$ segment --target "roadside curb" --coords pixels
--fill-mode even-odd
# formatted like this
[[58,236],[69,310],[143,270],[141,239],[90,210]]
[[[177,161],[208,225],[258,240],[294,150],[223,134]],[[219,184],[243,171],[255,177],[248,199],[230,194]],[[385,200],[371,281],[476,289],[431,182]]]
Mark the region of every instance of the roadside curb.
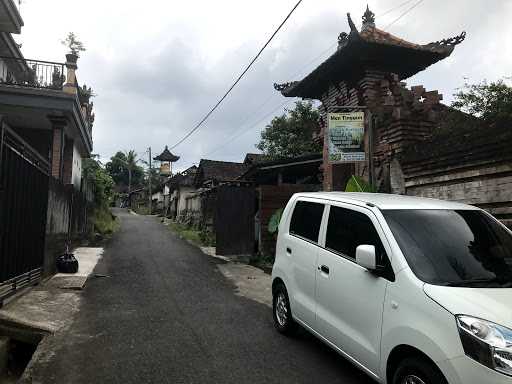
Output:
[[259,266],[249,264],[250,257],[246,256],[236,256],[232,257],[217,255],[214,247],[205,247],[185,238],[174,231],[170,229],[173,235],[200,250],[205,255],[223,261],[217,264],[217,267],[224,277],[233,283],[236,288],[235,294],[242,297],[255,301],[268,307],[272,307],[271,276],[271,268],[266,271]]

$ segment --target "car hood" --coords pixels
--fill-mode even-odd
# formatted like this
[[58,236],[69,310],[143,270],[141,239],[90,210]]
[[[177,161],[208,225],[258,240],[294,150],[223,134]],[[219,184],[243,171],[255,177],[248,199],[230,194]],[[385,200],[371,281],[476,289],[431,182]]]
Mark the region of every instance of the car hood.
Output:
[[460,314],[472,316],[482,319],[487,320],[512,329],[512,288],[473,288],[440,286],[425,284],[424,291],[428,296],[446,309],[455,315]]

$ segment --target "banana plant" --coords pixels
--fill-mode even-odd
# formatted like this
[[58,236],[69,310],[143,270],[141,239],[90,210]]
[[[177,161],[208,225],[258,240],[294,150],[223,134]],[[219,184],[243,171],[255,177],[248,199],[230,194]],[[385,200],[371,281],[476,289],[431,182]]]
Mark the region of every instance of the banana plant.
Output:
[[358,176],[352,175],[348,182],[346,186],[345,192],[369,192],[373,193],[377,192],[376,188],[375,187]]
[[268,232],[272,234],[277,234],[278,230],[278,227],[282,216],[283,210],[283,208],[280,208],[274,212],[269,221],[268,228]]

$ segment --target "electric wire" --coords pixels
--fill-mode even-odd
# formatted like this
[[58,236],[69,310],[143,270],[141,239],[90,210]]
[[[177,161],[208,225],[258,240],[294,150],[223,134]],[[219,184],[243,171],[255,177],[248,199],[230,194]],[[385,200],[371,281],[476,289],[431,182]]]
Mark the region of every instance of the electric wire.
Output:
[[419,5],[424,2],[424,0],[420,0],[415,3],[409,8],[405,11],[398,17],[389,24],[384,28],[386,30],[392,26],[393,25]]
[[202,126],[205,121],[207,120],[226,98],[240,81],[243,77],[248,71],[277,34],[288,20],[300,4],[301,4],[302,0],[299,0],[274,32],[252,60],[231,86],[221,98],[205,116],[196,125],[193,129],[189,131],[186,135],[170,148],[171,150],[175,148],[183,142]]
[[[240,137],[249,132],[270,115],[286,105],[291,103],[293,100],[282,103],[255,123],[242,132],[243,126],[251,118],[246,118],[243,122],[241,128],[232,132],[233,135],[225,142],[211,151],[207,152],[204,156],[208,156],[215,153]],[[322,58],[326,53],[331,51],[339,42],[335,42],[322,51],[312,59],[302,66],[294,74],[290,76],[291,80],[301,73],[312,64]],[[385,31],[388,28],[393,25],[415,8],[421,4],[424,0],[419,0],[384,28]],[[409,4],[415,0],[407,0],[379,15],[379,17],[382,17]],[[255,112],[250,115],[252,117],[265,105],[274,97],[273,95],[268,98],[257,108]],[[194,165],[198,163],[190,163]]]

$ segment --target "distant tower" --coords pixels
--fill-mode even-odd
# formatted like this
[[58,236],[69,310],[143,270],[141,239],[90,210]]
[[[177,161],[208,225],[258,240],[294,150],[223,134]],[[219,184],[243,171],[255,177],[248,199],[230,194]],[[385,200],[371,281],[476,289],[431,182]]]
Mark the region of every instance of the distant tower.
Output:
[[172,163],[177,161],[181,158],[180,157],[173,154],[169,151],[167,146],[165,146],[165,148],[163,152],[159,155],[153,158],[153,160],[158,161],[160,161],[160,175],[163,176],[171,176],[172,174]]

